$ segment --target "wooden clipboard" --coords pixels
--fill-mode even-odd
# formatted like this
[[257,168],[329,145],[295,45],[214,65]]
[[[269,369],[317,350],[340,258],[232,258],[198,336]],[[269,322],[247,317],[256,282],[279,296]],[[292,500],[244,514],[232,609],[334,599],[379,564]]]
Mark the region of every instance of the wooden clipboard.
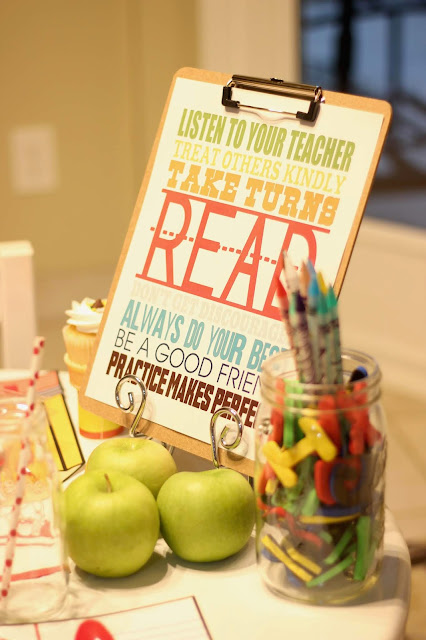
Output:
[[[162,215],[165,199],[170,198],[168,216],[172,206],[186,217],[185,204],[179,197],[190,198],[196,207],[213,199],[225,218],[229,204],[247,214],[263,215],[268,224],[283,222],[300,230],[310,225],[308,248],[317,250],[316,233],[332,231],[312,221],[314,213],[320,211],[323,226],[345,225],[327,251],[318,252],[319,268],[323,271],[322,256],[331,256],[334,263],[323,268],[338,294],[341,289],[391,119],[391,106],[384,101],[326,91],[306,85],[292,85],[276,79],[266,80],[186,68],[180,70],[174,77],[108,297],[108,301],[97,340],[97,352],[89,367],[79,396],[83,408],[130,428],[135,416],[117,409],[113,388],[123,374],[131,372],[129,356],[137,358],[136,347],[143,353],[143,342],[135,346],[135,337],[143,337],[135,307],[118,307],[129,296],[129,274],[136,255],[140,255],[140,267],[133,270],[132,274],[161,288],[163,301],[178,295],[180,285],[171,284],[170,273],[175,265],[158,230],[156,248],[146,236],[155,237],[157,223],[144,222],[150,215],[154,221]],[[212,457],[209,426],[214,407],[206,401],[206,408],[192,406],[188,420],[202,424],[196,436],[174,424],[174,406],[182,424],[181,401],[168,406],[167,419],[157,419],[157,412],[164,402],[164,386],[149,393],[154,407],[153,416],[144,413],[140,424],[142,433],[207,459]],[[243,447],[232,452],[219,447],[219,463],[253,476],[253,454],[246,455]],[[146,265],[153,265],[153,252],[163,247],[165,279],[152,278]],[[185,290],[177,300],[184,305],[187,296],[188,307],[209,289],[199,286]],[[204,187],[197,186],[197,177],[208,170],[225,172],[225,186],[205,177]],[[351,185],[345,196],[352,209],[346,219],[346,209],[337,210],[343,198],[338,198],[348,177]],[[145,370],[147,381],[154,365],[162,368],[148,352],[147,341],[144,362],[152,367]],[[239,253],[229,238],[220,249],[228,256]],[[219,252],[204,239],[198,247],[199,252]],[[234,196],[243,182],[245,189],[244,207]],[[113,352],[127,361],[117,373],[117,360],[111,365]],[[269,301],[267,322],[280,322]],[[264,315],[251,301],[250,311],[257,318]],[[178,309],[186,326],[192,314]],[[262,268],[277,260],[262,256]],[[149,205],[148,200],[159,196],[159,207]],[[180,326],[175,326],[176,350],[184,344],[176,338]],[[140,293],[139,306],[152,303]],[[183,242],[179,231],[173,235],[176,245]],[[302,204],[298,209],[294,203],[299,190]],[[222,301],[212,296],[208,303],[220,305]],[[252,450],[253,414],[249,426]],[[321,118],[330,123],[320,132]],[[230,304],[244,313],[244,304]],[[235,378],[225,388],[236,389]],[[184,242],[195,242],[189,233]],[[176,136],[170,147],[171,129]],[[129,334],[120,335],[124,325]],[[204,105],[204,92],[209,97]],[[273,276],[270,270],[267,283]]]

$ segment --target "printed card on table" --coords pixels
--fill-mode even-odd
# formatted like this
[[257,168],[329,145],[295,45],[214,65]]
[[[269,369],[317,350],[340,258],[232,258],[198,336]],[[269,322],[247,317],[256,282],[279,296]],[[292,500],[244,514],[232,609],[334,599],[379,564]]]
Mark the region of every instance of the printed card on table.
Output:
[[211,640],[211,636],[194,596],[189,596],[136,609],[99,616],[95,618],[75,619],[34,624],[6,626],[0,626],[0,640],[3,636],[9,640],[55,640],[59,637],[63,640],[158,640],[158,638],[167,638],[171,640]]
[[[36,393],[43,403],[48,424],[47,434],[50,448],[53,454],[60,480],[64,482],[80,469],[85,462],[75,429],[57,371],[52,370],[41,373],[36,383]],[[0,380],[0,394],[5,397],[19,395],[26,397],[29,382],[28,377],[8,380]]]
[[[275,276],[280,268],[279,257],[284,248],[296,265],[308,257],[338,292],[347,267],[390,118],[390,106],[380,101],[326,93],[315,123],[307,123],[289,115],[270,117],[255,109],[227,109],[221,104],[222,90],[229,76],[187,69],[176,75],[108,299],[98,347],[81,401],[83,406],[129,425],[128,419],[115,406],[115,386],[124,374],[135,374],[143,380],[149,396],[144,414],[146,433],[205,457],[210,457],[209,423],[213,412],[225,405],[237,410],[245,427],[243,441],[235,451],[244,460],[254,460],[253,427],[260,396],[259,378],[263,361],[288,345],[275,298]],[[262,103],[284,111],[291,99],[265,93]],[[243,469],[238,458],[228,459],[225,465]]]

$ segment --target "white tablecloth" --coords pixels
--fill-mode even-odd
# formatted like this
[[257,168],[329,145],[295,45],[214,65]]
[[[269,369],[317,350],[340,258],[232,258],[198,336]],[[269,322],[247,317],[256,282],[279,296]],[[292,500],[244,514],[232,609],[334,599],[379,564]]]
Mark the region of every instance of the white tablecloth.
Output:
[[[195,596],[210,632],[215,640],[257,639],[316,640],[401,640],[408,612],[410,593],[410,561],[407,547],[391,513],[386,511],[383,567],[377,584],[359,599],[347,605],[329,607],[298,604],[275,595],[264,586],[257,571],[254,538],[239,554],[225,561],[204,565],[185,562],[177,558],[168,548],[163,540],[158,541],[153,557],[142,570],[130,577],[121,579],[100,579],[73,568],[71,577],[68,603],[60,618],[93,616],[124,610],[187,596]],[[61,375],[72,416],[77,422],[77,397],[75,391],[69,387],[66,373]],[[82,449],[87,456],[100,442],[81,438]],[[200,461],[194,460],[195,467]]]

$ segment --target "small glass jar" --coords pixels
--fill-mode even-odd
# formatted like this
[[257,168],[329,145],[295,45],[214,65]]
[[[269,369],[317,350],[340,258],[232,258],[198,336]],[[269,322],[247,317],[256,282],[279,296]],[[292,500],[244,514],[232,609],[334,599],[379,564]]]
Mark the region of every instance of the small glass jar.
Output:
[[346,350],[342,355],[344,382],[340,384],[305,384],[298,381],[293,351],[286,351],[275,355],[264,363],[261,379],[262,400],[256,418],[256,444],[255,487],[257,503],[256,544],[258,566],[264,581],[273,591],[292,599],[319,604],[336,604],[350,600],[375,583],[379,572],[383,553],[386,444],[386,422],[380,399],[381,374],[377,363],[369,356],[359,352]]
[[61,488],[52,453],[48,441],[48,425],[43,406],[38,403],[29,418],[25,399],[13,397],[0,399],[0,624],[7,624],[47,620],[61,609],[65,602],[69,575],[63,545],[64,536],[61,503]]

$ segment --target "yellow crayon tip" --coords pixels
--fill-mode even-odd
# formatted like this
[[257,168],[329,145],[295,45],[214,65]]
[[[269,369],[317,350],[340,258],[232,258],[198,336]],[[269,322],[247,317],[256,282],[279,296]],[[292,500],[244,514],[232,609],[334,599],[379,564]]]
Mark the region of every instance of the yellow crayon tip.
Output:
[[325,295],[327,294],[328,288],[325,283],[323,276],[321,272],[318,272],[317,275],[317,279],[319,287],[322,293]]

